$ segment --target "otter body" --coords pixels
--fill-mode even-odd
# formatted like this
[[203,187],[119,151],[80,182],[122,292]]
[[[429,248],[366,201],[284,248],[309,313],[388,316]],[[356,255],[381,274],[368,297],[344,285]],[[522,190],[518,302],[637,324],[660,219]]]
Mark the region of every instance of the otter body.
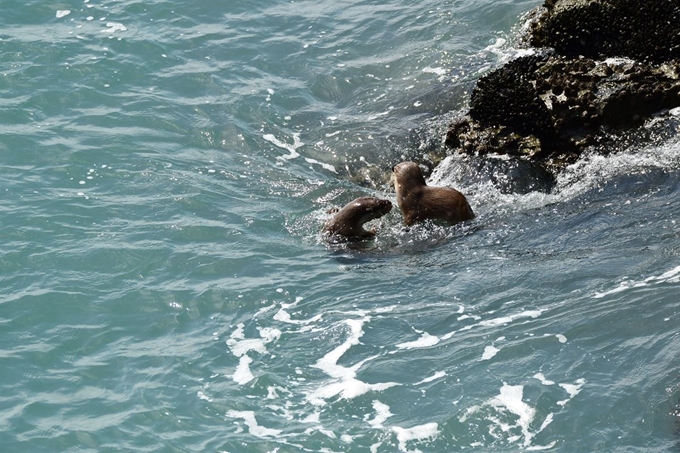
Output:
[[427,186],[419,166],[413,162],[401,162],[393,167],[394,183],[398,205],[402,212],[405,225],[409,226],[415,223],[429,219],[445,221],[450,224],[454,224],[474,218],[474,214],[464,195],[455,189],[444,187],[435,187]]
[[324,227],[324,231],[330,236],[336,239],[341,238],[348,240],[357,240],[373,238],[376,234],[372,231],[368,231],[363,228],[364,224],[374,219],[381,217],[391,211],[392,205],[390,201],[372,197],[360,197],[350,202],[336,213],[332,218],[328,220]]

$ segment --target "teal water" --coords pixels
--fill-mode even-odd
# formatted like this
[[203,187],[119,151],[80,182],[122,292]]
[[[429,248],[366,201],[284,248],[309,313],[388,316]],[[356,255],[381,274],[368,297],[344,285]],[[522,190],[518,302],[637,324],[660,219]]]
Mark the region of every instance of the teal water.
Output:
[[670,114],[646,126],[655,139],[645,147],[613,149],[610,157],[591,156],[567,170],[552,193],[506,194],[487,181],[467,178],[475,163],[450,157],[430,181],[465,191],[479,217],[469,224],[448,228],[420,226],[405,232],[397,209],[381,220],[377,239],[360,250],[328,246],[319,232],[328,208],[364,194],[395,198],[391,191],[357,185],[352,161],[386,171],[397,161],[440,143],[449,119],[464,110],[476,78],[520,52],[514,45],[524,15],[541,1],[262,1],[258,2],[98,1],[6,1],[0,5],[0,298],[0,442],[3,452],[107,451],[200,452],[519,452],[677,452],[680,403],[680,341],[678,337],[680,273],[680,117]]

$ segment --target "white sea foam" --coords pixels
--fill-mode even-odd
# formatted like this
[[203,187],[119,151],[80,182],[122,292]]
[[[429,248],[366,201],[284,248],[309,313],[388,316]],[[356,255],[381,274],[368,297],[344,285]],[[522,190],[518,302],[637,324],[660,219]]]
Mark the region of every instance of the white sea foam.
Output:
[[[461,328],[460,331],[467,331],[477,327],[492,327],[506,325],[511,323],[519,319],[528,318],[537,318],[542,314],[544,310],[529,310],[507,316],[483,320],[475,324],[471,324]],[[463,315],[457,319],[460,320],[471,319],[478,320],[483,319],[479,316],[473,316]],[[457,331],[453,331],[442,336],[440,340],[447,340],[453,336]],[[500,337],[498,341],[504,339],[504,337]]]
[[277,307],[277,304],[272,304],[263,307],[257,310],[253,316],[253,318],[257,318],[269,311],[272,310]]
[[291,145],[277,139],[274,135],[270,134],[266,134],[262,138],[278,147],[287,150],[291,154],[283,156],[279,156],[278,159],[290,160],[298,157],[301,155],[296,150],[305,144],[300,141],[299,134],[293,134],[293,144]]
[[377,314],[381,314],[393,312],[397,307],[398,306],[393,305],[392,306],[378,307],[373,310],[373,313]]
[[384,112],[383,112],[368,116],[368,120],[371,121],[372,121],[381,117],[389,115],[390,111],[389,110]]
[[507,38],[497,38],[495,42],[483,49],[483,51],[497,55],[500,63],[504,63],[517,58],[525,56],[533,55],[537,52],[533,49],[528,49],[516,48],[508,44]]
[[238,324],[236,330],[231,334],[230,338],[235,340],[238,339],[245,339],[245,335],[244,330],[245,326],[243,323],[239,323],[241,324]]
[[303,423],[312,423],[316,424],[320,423],[320,412],[316,411],[314,413],[310,414],[300,421]]
[[282,431],[277,429],[270,429],[260,426],[257,422],[253,411],[239,411],[231,410],[227,412],[227,416],[233,418],[243,419],[249,430],[249,433],[256,437],[263,438],[276,437],[280,435]]
[[444,341],[449,339],[455,335],[455,331],[453,331],[446,334],[441,337],[441,340]]
[[296,320],[292,319],[291,314],[286,310],[296,307],[299,302],[304,299],[298,296],[295,301],[291,303],[287,304],[282,303],[280,308],[278,312],[274,315],[273,319],[282,322],[289,324],[305,326],[300,331],[311,329],[310,325],[312,325],[322,319],[322,314],[315,315],[315,316],[309,319],[303,320]]
[[650,285],[664,283],[676,283],[680,282],[680,265],[666,272],[659,276],[655,276],[649,277],[643,280],[633,281],[625,281],[619,284],[619,286],[613,289],[607,291],[596,293],[592,296],[595,298],[603,298],[607,296],[635,288],[645,287]]
[[369,384],[354,378],[349,378],[334,382],[321,386],[306,397],[311,404],[321,406],[326,404],[326,400],[338,396],[343,399],[352,399],[372,391],[379,392],[401,384],[391,382],[385,383]]
[[586,381],[582,378],[577,380],[575,384],[560,383],[559,386],[566,390],[569,395],[569,398],[565,400],[557,402],[557,404],[563,406],[580,393]]
[[233,354],[237,357],[241,357],[250,351],[254,351],[262,354],[266,354],[266,348],[263,339],[249,339],[238,341],[231,339],[227,340],[227,344],[230,348]]
[[[278,156],[277,159],[282,160],[289,160],[297,158],[301,155],[296,151],[305,144],[300,139],[300,134],[296,133],[293,133],[293,144],[286,143],[278,139],[272,134],[263,135],[263,138],[278,147],[289,151],[290,155]],[[336,173],[338,173],[334,166],[311,158],[305,158],[305,161],[309,163],[318,165],[327,170]]]
[[[464,423],[469,417],[479,411],[482,407],[489,406],[499,411],[499,416],[489,416],[488,419],[498,426],[498,433],[508,433],[508,442],[518,442],[523,439],[523,447],[528,450],[535,451],[548,449],[555,445],[554,442],[546,446],[531,445],[533,438],[542,431],[554,421],[554,413],[550,412],[546,416],[538,430],[534,431],[529,430],[537,414],[537,410],[523,400],[523,393],[524,387],[520,385],[514,386],[504,383],[500,390],[500,394],[481,406],[473,406],[467,409],[466,413],[459,420]],[[573,384],[557,384],[569,394],[569,399],[555,403],[562,407],[579,393],[585,383],[585,379],[579,379]],[[533,376],[544,385],[551,386],[556,383],[546,379],[542,373],[538,373]],[[500,415],[504,413],[513,415],[517,420],[512,424],[502,420]],[[518,435],[511,434],[513,429],[520,429],[522,434]],[[491,430],[492,435],[495,430]]]
[[507,45],[507,40],[503,38],[497,38],[496,41],[485,48],[483,50],[487,52],[493,53],[499,55],[503,55],[504,53],[505,46]]
[[280,339],[282,332],[275,328],[258,328],[259,333],[262,338],[264,343],[267,344]]
[[350,328],[350,334],[345,342],[328,353],[316,362],[312,367],[320,369],[334,380],[321,386],[307,395],[307,400],[313,405],[325,405],[327,399],[338,396],[344,399],[351,399],[371,391],[381,391],[400,384],[392,382],[384,383],[369,384],[356,379],[356,372],[367,362],[377,357],[371,357],[367,358],[350,367],[341,366],[337,362],[352,346],[358,344],[361,337],[364,333],[363,325],[371,319],[367,316],[361,319],[347,319],[342,322]]
[[300,418],[300,422],[312,425],[315,425],[311,427],[304,430],[306,436],[314,432],[319,432],[324,435],[332,439],[338,439],[334,432],[323,427],[321,423],[321,413],[318,411],[314,411],[314,412],[301,419]]
[[[502,191],[487,180],[475,182],[470,176],[478,173],[475,159],[466,156],[454,155],[447,157],[437,166],[428,180],[429,184],[455,187],[464,192],[471,194],[473,204],[481,204],[494,211],[504,212],[509,209],[527,211],[570,200],[601,186],[603,182],[621,175],[629,175],[647,172],[651,169],[676,169],[680,163],[680,153],[678,153],[678,142],[674,141],[661,146],[653,145],[643,149],[635,149],[629,152],[619,152],[606,156],[596,154],[584,155],[575,163],[567,167],[558,175],[554,189],[549,194],[533,191],[526,194],[509,194]],[[618,289],[622,291],[628,288],[623,287]],[[491,158],[505,158],[497,156]]]
[[287,409],[289,408],[277,405],[266,405],[264,407],[280,414],[284,419],[289,421],[293,421],[295,418],[291,410]]
[[439,343],[440,339],[435,336],[433,336],[426,332],[418,332],[422,333],[421,337],[415,341],[398,344],[395,346],[399,349],[414,349],[430,347],[435,345]]
[[547,426],[551,424],[554,419],[554,415],[553,413],[549,413],[544,421],[538,431],[539,432],[543,431]]
[[279,397],[278,391],[282,391],[284,392],[288,391],[284,388],[277,386],[269,386],[267,389],[268,392],[267,399],[275,399]]
[[288,307],[285,307],[282,303],[282,308],[274,315],[274,319],[278,321],[287,323],[291,324],[304,325],[314,323],[322,319],[322,315],[318,314],[311,318],[306,320],[293,320],[290,314],[284,309]]
[[518,417],[517,426],[521,429],[524,436],[524,446],[530,446],[533,435],[529,430],[530,425],[536,414],[536,410],[523,401],[523,386],[512,386],[504,383],[503,387],[500,390],[500,394],[491,400],[490,404],[497,409],[502,410],[506,410]]
[[305,158],[305,159],[308,163],[320,165],[321,167],[334,173],[337,173],[337,171],[333,165],[328,164],[309,158]]
[[243,385],[249,382],[255,378],[251,371],[249,367],[250,363],[252,363],[252,359],[246,355],[240,357],[239,364],[236,369],[233,375],[232,379],[239,385]]
[[[522,442],[523,448],[530,450],[542,450],[551,447],[530,445],[534,437],[552,423],[554,419],[554,413],[548,413],[538,430],[531,431],[531,426],[535,419],[537,413],[536,409],[523,400],[524,387],[520,385],[515,386],[504,383],[500,390],[499,395],[492,398],[481,406],[477,405],[469,407],[459,419],[461,423],[465,423],[470,417],[479,412],[485,407],[493,407],[499,415],[487,415],[486,418],[494,424],[489,432],[497,438],[501,433],[507,436],[506,440],[511,443]],[[545,385],[554,385],[553,381],[548,381],[540,372],[533,376]],[[513,417],[514,421],[509,422],[507,417]],[[516,430],[521,430],[521,435],[515,434]]]
[[542,373],[538,373],[533,376],[533,377],[539,380],[544,385],[553,385],[556,383],[553,381],[547,380],[543,374]]
[[557,441],[554,441],[550,443],[550,444],[542,446],[530,446],[525,449],[528,451],[536,451],[549,450],[553,448],[557,443]]
[[415,385],[420,385],[420,384],[432,382],[443,377],[447,376],[447,373],[443,371],[439,371],[441,372],[436,372],[434,375],[424,379],[414,384]]
[[240,358],[239,363],[232,377],[234,381],[241,385],[246,384],[255,378],[250,369],[250,364],[254,361],[246,354],[252,350],[262,355],[267,353],[266,344],[276,341],[281,338],[281,331],[274,328],[258,328],[261,339],[246,339],[244,330],[245,325],[241,322],[226,342],[232,352],[235,356]]
[[364,335],[363,325],[370,320],[370,316],[362,319],[348,319],[343,322],[350,327],[350,334],[346,341],[317,361],[313,367],[320,369],[330,376],[342,379],[353,378],[356,373],[357,366],[351,368],[347,368],[337,364],[338,360],[354,345],[359,344],[359,340]]
[[389,406],[376,400],[374,400],[372,404],[375,411],[376,411],[376,415],[374,419],[368,421],[368,424],[372,427],[378,429],[384,427],[383,424],[390,416],[395,415],[390,412]]
[[477,315],[463,315],[459,317],[458,316],[457,320],[460,321],[468,319],[479,320],[481,319],[481,317]]
[[416,440],[417,441],[436,438],[439,433],[438,424],[436,423],[428,423],[410,428],[392,427],[392,431],[396,433],[399,444],[399,451],[408,452],[406,445],[407,442]]
[[123,24],[115,22],[110,22],[106,23],[106,29],[102,30],[102,33],[108,33],[112,34],[119,31],[126,31],[127,29]]
[[447,74],[448,70],[446,68],[438,67],[434,68],[429,66],[422,69],[423,74],[424,73],[431,73],[435,74],[439,76],[443,76]]
[[481,321],[478,325],[487,327],[490,326],[496,326],[508,324],[518,319],[525,318],[537,318],[542,314],[543,310],[529,310],[531,311],[526,311],[513,315]]
[[487,360],[489,360],[495,356],[495,355],[501,350],[493,346],[486,346],[483,354],[481,359],[482,361]]
[[61,18],[66,16],[70,14],[72,12],[69,10],[57,10],[56,15],[57,18]]

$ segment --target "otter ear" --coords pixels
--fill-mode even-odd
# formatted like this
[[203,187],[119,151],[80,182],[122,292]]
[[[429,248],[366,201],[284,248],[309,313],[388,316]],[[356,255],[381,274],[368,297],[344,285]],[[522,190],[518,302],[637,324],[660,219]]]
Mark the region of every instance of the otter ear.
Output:
[[396,171],[395,170],[396,165],[392,166],[392,172]]

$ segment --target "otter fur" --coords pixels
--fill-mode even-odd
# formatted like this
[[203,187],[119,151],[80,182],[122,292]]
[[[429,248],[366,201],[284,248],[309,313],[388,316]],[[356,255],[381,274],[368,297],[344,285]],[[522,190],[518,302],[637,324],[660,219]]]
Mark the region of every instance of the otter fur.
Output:
[[427,219],[438,220],[451,224],[462,222],[474,218],[474,214],[464,195],[460,192],[452,188],[427,186],[420,168],[415,162],[402,162],[392,167],[395,191],[398,205],[403,215],[405,225],[409,226]]
[[374,219],[381,217],[386,214],[392,209],[392,205],[390,201],[373,197],[359,197],[350,202],[341,209],[330,219],[326,223],[323,230],[327,234],[333,239],[356,240],[369,239],[375,236],[375,231],[368,231],[363,228],[364,224]]

